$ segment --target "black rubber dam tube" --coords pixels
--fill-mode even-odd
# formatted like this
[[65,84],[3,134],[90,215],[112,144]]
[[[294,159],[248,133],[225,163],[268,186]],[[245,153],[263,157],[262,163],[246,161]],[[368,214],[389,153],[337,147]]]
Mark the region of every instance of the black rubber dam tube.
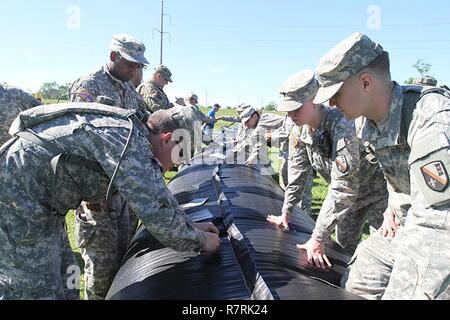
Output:
[[343,273],[350,258],[336,243],[327,244],[327,255],[334,266],[330,270],[324,271],[307,264],[305,253],[298,250],[296,244],[305,242],[310,236],[314,227],[314,220],[297,207],[289,223],[290,231],[284,231],[266,222],[267,214],[279,214],[283,203],[283,191],[270,176],[261,175],[259,168],[240,165],[218,165],[194,165],[178,173],[168,186],[182,206],[203,199],[204,204],[187,208],[185,212],[195,220],[202,221],[212,221],[219,229],[222,243],[218,252],[210,256],[178,252],[163,246],[143,227],[139,229],[129,247],[122,264],[110,288],[107,299],[231,300],[240,299],[254,299],[258,300],[273,299],[356,299],[360,298],[338,287]]

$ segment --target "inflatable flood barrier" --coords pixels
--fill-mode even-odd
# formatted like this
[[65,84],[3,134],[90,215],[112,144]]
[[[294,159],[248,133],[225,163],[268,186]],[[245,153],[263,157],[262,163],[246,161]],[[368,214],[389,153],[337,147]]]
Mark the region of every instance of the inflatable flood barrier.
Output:
[[212,221],[220,231],[221,247],[215,254],[209,256],[188,252],[177,252],[162,245],[143,227],[139,229],[129,247],[122,264],[110,288],[107,299],[205,300],[250,299],[260,300],[309,299],[361,299],[338,287],[342,275],[350,258],[336,243],[327,244],[327,255],[333,265],[332,269],[324,271],[307,264],[305,252],[297,249],[295,244],[307,242],[314,227],[314,220],[297,207],[290,221],[289,231],[284,231],[266,221],[267,214],[280,214],[283,201],[283,191],[271,176],[261,175],[258,167],[230,164],[196,165],[190,166],[178,173],[168,185],[189,216],[195,221]]

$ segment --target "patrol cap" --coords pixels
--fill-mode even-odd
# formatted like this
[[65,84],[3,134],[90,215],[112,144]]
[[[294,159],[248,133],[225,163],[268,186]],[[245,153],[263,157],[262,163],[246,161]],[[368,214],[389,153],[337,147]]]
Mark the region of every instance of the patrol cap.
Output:
[[148,119],[147,124],[151,130],[157,130],[154,133],[172,132],[183,127],[184,124],[179,122],[176,118],[172,116],[172,113],[167,110],[158,110],[151,114]]
[[195,93],[191,92],[191,94],[190,92],[186,99],[189,101],[190,99],[194,99],[197,103],[198,101],[198,97]]
[[244,125],[250,119],[253,114],[257,112],[253,107],[249,106],[240,114],[241,119],[241,123]]
[[144,56],[146,48],[142,42],[135,38],[129,35],[125,34],[115,34],[112,38],[110,50],[112,51],[119,52],[122,56],[125,59],[132,62],[141,64],[148,65],[149,63]]
[[280,103],[278,107],[278,111],[288,112],[296,110],[302,107],[303,104],[307,101],[314,98],[319,88],[319,84],[315,76],[313,71],[309,70],[304,70],[296,73],[283,82],[279,90],[280,92]]
[[168,82],[172,82],[171,75],[172,77],[172,72],[164,65],[159,65],[155,67],[155,72],[157,72],[161,73]]
[[246,103],[243,103],[239,104],[236,108],[236,109],[239,115],[240,114],[247,108],[252,106],[251,105]]
[[332,98],[339,90],[348,78],[356,74],[366,67],[374,60],[384,52],[382,46],[374,42],[367,36],[361,33],[354,33],[336,46],[323,56],[320,60],[316,70],[316,74],[320,83],[320,88],[314,100],[316,104],[322,103]]
[[175,103],[179,105],[185,106],[184,98],[180,97],[175,97]]

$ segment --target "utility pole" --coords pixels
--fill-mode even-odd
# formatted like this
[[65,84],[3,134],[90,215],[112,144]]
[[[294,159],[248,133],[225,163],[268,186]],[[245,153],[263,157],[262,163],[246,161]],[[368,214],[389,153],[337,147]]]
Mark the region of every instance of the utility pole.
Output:
[[161,21],[160,30],[153,28],[153,31],[160,33],[160,64],[164,63],[163,62],[163,40],[164,34],[168,34],[170,40],[170,33],[166,32],[164,32],[164,16],[167,16],[171,19],[170,15],[164,13],[164,0],[162,0],[161,3]]
[[160,45],[160,64],[162,64],[163,54],[163,38],[164,30],[163,32],[164,24],[164,1],[162,0],[161,7],[161,27],[160,32],[161,30]]

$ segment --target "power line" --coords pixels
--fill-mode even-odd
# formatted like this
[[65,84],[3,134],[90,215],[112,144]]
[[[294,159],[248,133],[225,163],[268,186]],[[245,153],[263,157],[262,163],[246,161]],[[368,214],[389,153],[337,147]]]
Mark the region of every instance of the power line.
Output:
[[[153,28],[153,31],[160,33],[160,64],[164,63],[163,62],[163,40],[164,34],[168,34],[170,40],[170,33],[168,32],[164,32],[164,16],[168,16],[170,19],[171,20],[171,16],[167,14],[164,13],[164,0],[162,0],[161,3],[161,17],[160,21],[161,21],[160,29]],[[171,21],[170,22],[171,25]]]
[[[191,24],[190,27],[213,28],[259,28],[257,29],[266,28],[316,28],[314,29],[321,28],[367,28],[367,26],[363,24],[347,24],[325,25],[321,24],[307,25],[219,25]],[[381,27],[411,27],[418,26],[422,27],[431,26],[437,26],[450,25],[450,22],[431,22],[427,23],[383,23]]]

